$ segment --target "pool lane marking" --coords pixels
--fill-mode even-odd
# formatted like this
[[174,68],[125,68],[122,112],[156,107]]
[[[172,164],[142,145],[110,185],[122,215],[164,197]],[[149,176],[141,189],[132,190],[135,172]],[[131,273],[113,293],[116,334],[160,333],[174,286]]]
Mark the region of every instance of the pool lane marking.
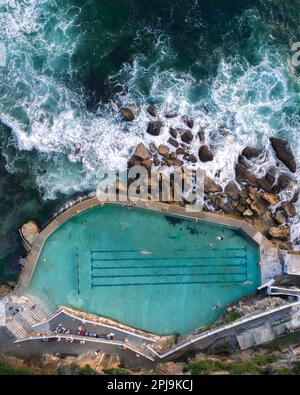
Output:
[[[142,269],[163,268],[185,268],[208,267],[212,267],[212,265],[164,265],[144,266],[93,266],[92,264],[92,270],[99,270],[120,269]],[[213,265],[213,267],[244,267],[247,265],[243,264],[227,264],[229,265],[223,264],[225,265]]]
[[174,282],[146,283],[136,283],[116,284],[93,284],[92,282],[91,286],[92,288],[99,287],[114,287],[121,286],[119,287],[126,286],[145,286],[166,285],[178,285],[207,284],[231,284],[236,283],[241,284],[242,281],[238,280],[233,280],[231,281],[207,281],[187,282]]
[[217,259],[247,259],[247,258],[246,254],[245,256],[228,256],[206,257],[156,257],[152,257],[144,258],[146,257],[130,258],[91,258],[91,262],[108,262],[129,261],[150,261],[175,260],[195,260],[212,259],[216,260]]
[[191,274],[185,273],[181,273],[175,274],[177,273],[165,274],[142,274],[122,275],[92,275],[91,277],[92,279],[105,278],[133,278],[154,277],[166,277],[187,276],[200,276],[219,275],[223,275],[228,276],[228,275],[232,276],[237,275],[245,275],[245,273],[243,272],[239,272],[235,273],[189,273]]
[[[140,250],[91,250],[91,254],[102,253],[139,253],[142,251]],[[225,248],[221,249],[217,248],[212,248],[212,252],[217,251],[247,251],[247,246],[243,247],[235,248]],[[176,252],[187,251],[186,249],[175,249],[172,251]],[[196,249],[191,247],[191,249],[195,251],[202,250],[201,248],[196,248]],[[161,251],[158,249],[151,249],[151,251]]]

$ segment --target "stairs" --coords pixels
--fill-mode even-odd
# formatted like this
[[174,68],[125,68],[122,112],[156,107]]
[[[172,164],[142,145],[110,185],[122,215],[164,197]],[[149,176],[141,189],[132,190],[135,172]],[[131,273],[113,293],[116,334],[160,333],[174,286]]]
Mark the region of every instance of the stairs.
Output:
[[26,329],[15,319],[11,319],[11,320],[6,322],[6,326],[7,328],[12,334],[16,339],[20,339],[26,337],[27,333]]
[[[32,326],[38,323],[47,319],[47,315],[44,311],[41,306],[34,302],[30,299],[24,296],[18,297],[14,295],[10,297],[10,301],[7,307],[7,312],[6,327],[12,334],[17,339],[21,339],[27,336],[32,330]],[[8,310],[9,307],[14,310]],[[31,307],[34,306],[34,308]],[[18,309],[18,311],[15,310]]]

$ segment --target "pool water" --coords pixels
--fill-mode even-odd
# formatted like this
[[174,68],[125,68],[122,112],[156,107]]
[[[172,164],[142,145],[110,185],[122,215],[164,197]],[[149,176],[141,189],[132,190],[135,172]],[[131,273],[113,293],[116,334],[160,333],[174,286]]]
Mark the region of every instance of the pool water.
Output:
[[46,241],[42,250],[28,290],[29,294],[38,297],[50,307],[55,308],[61,304],[114,319],[130,326],[162,335],[176,333],[186,334],[190,331],[213,322],[220,316],[228,304],[255,290],[259,283],[259,251],[257,245],[240,231],[206,222],[200,222],[136,208],[130,209],[115,205],[106,205],[102,207],[95,207],[72,218],[57,229]]

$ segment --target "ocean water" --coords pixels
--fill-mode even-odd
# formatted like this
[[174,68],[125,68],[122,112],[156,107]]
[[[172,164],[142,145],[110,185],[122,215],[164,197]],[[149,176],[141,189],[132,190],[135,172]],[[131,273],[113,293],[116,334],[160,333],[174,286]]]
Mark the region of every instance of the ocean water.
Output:
[[254,291],[260,283],[259,262],[259,249],[255,243],[237,230],[204,222],[196,222],[140,209],[130,210],[119,206],[105,205],[84,212],[65,223],[48,238],[42,250],[28,290],[29,295],[36,296],[49,307],[55,311],[58,306],[65,305],[111,318],[134,327],[159,334],[186,333],[215,321],[229,304]]
[[[5,46],[6,66],[0,69],[0,277],[16,271],[19,243],[17,229],[26,219],[35,218],[42,224],[60,203],[78,193],[92,190],[97,185],[96,174],[99,167],[110,169],[124,169],[131,151],[139,141],[152,142],[153,138],[145,133],[149,116],[144,109],[150,104],[156,104],[161,115],[167,109],[190,115],[195,119],[194,133],[201,126],[211,133],[221,125],[231,130],[231,134],[226,137],[211,135],[211,142],[216,152],[215,161],[201,166],[214,176],[218,172],[220,182],[224,184],[233,178],[233,168],[241,149],[246,145],[267,146],[270,135],[288,138],[296,155],[300,159],[299,131],[300,121],[300,70],[292,66],[292,44],[300,40],[300,4],[298,0],[151,0],[0,0],[0,43]],[[126,103],[135,103],[142,107],[140,118],[129,124],[121,121],[118,108]],[[163,134],[154,141],[165,142],[168,138],[167,126]],[[180,125],[179,118],[166,121],[166,125]],[[270,153],[264,160],[269,164],[275,163],[274,156]],[[267,164],[256,170],[262,173]]]

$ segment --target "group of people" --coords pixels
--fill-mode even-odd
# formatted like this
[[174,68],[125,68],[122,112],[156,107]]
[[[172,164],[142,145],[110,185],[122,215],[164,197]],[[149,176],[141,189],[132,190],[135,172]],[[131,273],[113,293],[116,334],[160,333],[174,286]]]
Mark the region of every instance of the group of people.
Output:
[[110,333],[105,335],[106,334],[98,334],[94,332],[90,332],[85,329],[81,326],[80,326],[77,331],[77,335],[82,336],[90,337],[99,338],[110,340],[114,340],[115,336],[115,334],[114,333]]

